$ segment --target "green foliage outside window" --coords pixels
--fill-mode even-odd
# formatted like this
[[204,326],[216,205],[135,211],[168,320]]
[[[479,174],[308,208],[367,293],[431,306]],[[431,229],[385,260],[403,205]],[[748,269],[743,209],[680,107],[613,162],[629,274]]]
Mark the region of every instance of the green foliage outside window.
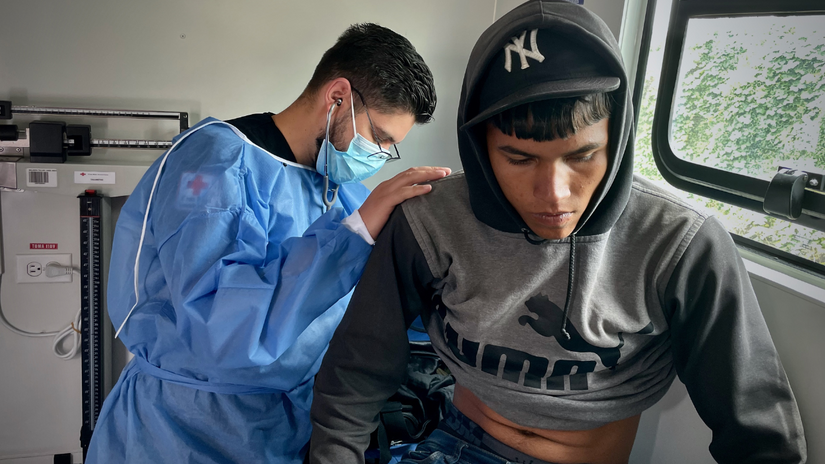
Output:
[[[678,155],[687,160],[770,180],[780,162],[797,161],[825,170],[825,73],[825,27],[815,28],[813,20],[823,21],[820,17],[726,19],[711,19],[691,21],[687,39],[694,38],[702,42],[689,48],[683,59],[691,65],[680,82],[673,128],[673,144]],[[738,25],[737,29],[721,29],[725,24]]]
[[[780,17],[699,20],[692,22],[688,33],[671,133],[674,152],[685,160],[769,180],[779,165],[811,170],[825,171],[825,28],[813,26],[823,18]],[[719,218],[731,232],[821,264],[825,264],[825,233],[696,195],[679,192],[680,196],[693,205]],[[660,68],[654,65],[648,67],[636,141],[636,172],[655,181],[664,183],[653,161],[651,147],[651,129]],[[651,64],[660,61],[661,47],[651,50]]]

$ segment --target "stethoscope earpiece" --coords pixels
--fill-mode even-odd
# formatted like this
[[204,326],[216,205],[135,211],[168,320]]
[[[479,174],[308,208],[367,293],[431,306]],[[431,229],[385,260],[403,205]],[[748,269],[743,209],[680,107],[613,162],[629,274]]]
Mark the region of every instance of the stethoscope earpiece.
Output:
[[[339,186],[337,184],[332,191],[332,199],[329,199],[328,194],[330,192],[329,183],[329,177],[327,171],[328,160],[325,159],[324,164],[324,187],[322,199],[327,212],[337,200],[338,196],[338,190]],[[328,144],[329,142],[331,116],[335,107],[340,106],[343,102],[343,100],[339,98],[331,105],[327,115],[325,136],[325,140]],[[325,143],[324,148],[326,157],[327,146]]]

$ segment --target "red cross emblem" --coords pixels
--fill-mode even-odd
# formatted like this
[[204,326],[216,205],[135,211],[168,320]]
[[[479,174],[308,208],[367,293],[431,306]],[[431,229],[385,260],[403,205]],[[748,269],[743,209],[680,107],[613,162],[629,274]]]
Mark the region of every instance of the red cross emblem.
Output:
[[203,190],[209,186],[209,184],[203,181],[202,175],[197,175],[193,180],[187,183],[187,188],[191,189],[195,196],[199,196],[202,190]]

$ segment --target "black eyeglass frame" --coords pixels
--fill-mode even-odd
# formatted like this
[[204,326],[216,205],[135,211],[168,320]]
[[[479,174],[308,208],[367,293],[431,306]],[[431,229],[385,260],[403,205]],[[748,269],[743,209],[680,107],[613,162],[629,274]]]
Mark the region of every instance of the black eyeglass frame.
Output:
[[385,162],[390,162],[400,160],[400,155],[396,144],[391,144],[395,155],[384,149],[381,145],[381,139],[378,137],[369,113],[368,107],[364,98],[360,92],[356,88],[351,86],[352,91],[358,95],[364,107],[376,145],[379,147],[379,151],[368,156],[385,160]]

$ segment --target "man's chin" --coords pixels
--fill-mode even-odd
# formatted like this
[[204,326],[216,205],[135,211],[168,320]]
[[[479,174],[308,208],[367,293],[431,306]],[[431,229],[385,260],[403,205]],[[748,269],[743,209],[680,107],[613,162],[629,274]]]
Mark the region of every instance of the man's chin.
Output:
[[576,218],[571,218],[574,219],[563,224],[555,225],[542,224],[542,223],[535,221],[525,221],[534,234],[544,239],[553,240],[560,240],[569,236],[575,229],[576,223],[577,223]]
[[534,233],[540,237],[547,240],[560,240],[565,238],[569,236],[572,232],[572,230],[564,230],[548,231],[544,230],[540,231],[535,231],[534,229]]

